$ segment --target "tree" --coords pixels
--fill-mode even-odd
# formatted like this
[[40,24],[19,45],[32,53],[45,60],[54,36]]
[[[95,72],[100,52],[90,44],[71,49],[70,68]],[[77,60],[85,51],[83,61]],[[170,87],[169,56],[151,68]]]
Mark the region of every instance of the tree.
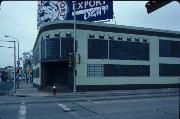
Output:
[[28,81],[32,82],[32,72],[29,72],[31,70],[32,71],[32,62],[33,64],[32,55],[32,50],[29,52],[25,52],[21,55],[23,55],[23,68],[25,73],[26,79],[26,81]]
[[7,81],[8,77],[8,72],[4,69],[2,72],[1,76],[2,80],[3,81]]
[[28,67],[32,67],[32,51],[28,52],[25,52],[21,55],[23,55],[23,68],[26,69]]

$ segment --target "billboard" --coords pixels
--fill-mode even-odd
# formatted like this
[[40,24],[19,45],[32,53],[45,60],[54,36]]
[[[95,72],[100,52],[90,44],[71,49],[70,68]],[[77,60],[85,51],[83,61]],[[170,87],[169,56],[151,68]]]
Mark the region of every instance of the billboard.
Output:
[[100,1],[95,1],[91,0],[87,1],[79,1],[77,0],[75,5],[75,1],[71,1],[67,0],[68,1],[38,1],[37,20],[37,27],[38,27],[44,22],[46,22],[58,20],[73,20],[74,18],[74,11],[76,7],[76,20],[83,21],[97,21],[101,20],[112,19],[113,17],[113,2],[112,0]]

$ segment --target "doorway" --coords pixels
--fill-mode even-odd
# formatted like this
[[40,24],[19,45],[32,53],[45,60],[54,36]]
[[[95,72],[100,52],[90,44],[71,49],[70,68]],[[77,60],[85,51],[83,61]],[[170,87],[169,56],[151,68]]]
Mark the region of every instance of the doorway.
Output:
[[53,85],[59,86],[63,86],[64,88],[64,86],[71,90],[72,88],[73,90],[73,79],[72,70],[70,70],[68,66],[68,62],[66,61],[58,61],[54,62],[45,62],[41,64],[43,65],[42,68],[43,68],[42,73],[42,77],[41,81],[42,80],[44,85],[46,86],[44,87],[55,86]]

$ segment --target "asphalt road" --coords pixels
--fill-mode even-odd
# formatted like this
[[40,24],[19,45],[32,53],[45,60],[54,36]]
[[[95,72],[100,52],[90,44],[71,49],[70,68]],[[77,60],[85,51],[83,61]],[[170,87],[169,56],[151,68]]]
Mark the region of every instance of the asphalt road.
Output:
[[5,95],[7,92],[8,94],[8,90],[9,92],[13,87],[13,81],[9,81],[5,82],[0,82],[0,96]]
[[49,100],[49,102],[42,102],[40,99],[39,101],[34,103],[31,103],[26,99],[37,100],[37,97],[28,97],[30,98],[24,97],[4,97],[0,100],[3,101],[3,99],[7,101],[10,100],[16,101],[13,105],[13,103],[9,104],[5,104],[1,103],[0,106],[0,119],[179,119],[179,96],[172,96],[171,95],[167,96],[157,97],[153,96],[148,98],[120,99],[114,100],[95,100],[77,101],[65,102],[67,101],[61,102],[58,98],[50,97],[44,97],[43,99]]

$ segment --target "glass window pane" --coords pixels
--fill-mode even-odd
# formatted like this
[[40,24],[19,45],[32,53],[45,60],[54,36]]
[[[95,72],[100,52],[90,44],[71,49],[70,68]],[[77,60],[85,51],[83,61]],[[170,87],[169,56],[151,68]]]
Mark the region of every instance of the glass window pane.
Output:
[[51,39],[46,39],[46,59],[59,59],[60,57],[60,43],[59,38],[49,38]]
[[150,66],[148,65],[122,65],[108,64],[104,64],[104,76],[150,76]]
[[159,56],[162,57],[178,57],[179,59],[180,55],[180,41],[176,41],[164,40],[159,40]]
[[180,76],[180,64],[159,64],[159,76]]
[[103,73],[102,66],[104,65],[100,64],[88,64],[87,67],[87,76],[90,77],[98,77],[103,76],[103,74],[102,71]]
[[109,55],[110,59],[127,60],[149,60],[149,43],[134,42],[120,41],[110,41],[109,52],[110,54]]
[[108,41],[106,40],[92,39],[88,39],[88,58],[91,59],[107,59],[108,57]]
[[64,59],[68,59],[68,50],[72,50],[73,52],[73,38],[61,38],[61,58]]

